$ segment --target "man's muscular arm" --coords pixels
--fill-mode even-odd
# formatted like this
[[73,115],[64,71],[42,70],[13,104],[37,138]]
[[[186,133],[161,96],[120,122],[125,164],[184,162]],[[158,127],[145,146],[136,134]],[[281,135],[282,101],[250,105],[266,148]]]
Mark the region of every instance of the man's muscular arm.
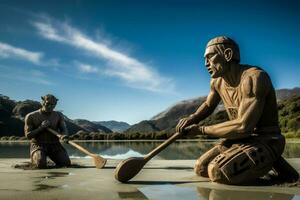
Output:
[[176,131],[178,132],[182,132],[183,131],[185,127],[189,126],[189,125],[198,123],[202,120],[209,116],[214,110],[220,101],[220,97],[215,88],[215,82],[213,79],[211,82],[210,91],[209,95],[207,97],[206,101],[198,108],[196,112],[187,117],[180,120],[176,127]]
[[199,122],[207,117],[211,114],[212,114],[215,109],[219,103],[220,101],[220,97],[215,88],[215,82],[213,81],[212,80],[210,88],[210,92],[206,100],[197,110],[194,114],[190,115],[190,117],[194,119],[195,123],[199,123]]
[[271,87],[271,82],[268,76],[265,72],[258,72],[247,77],[243,80],[242,85],[242,99],[240,107],[238,111],[238,115],[237,119],[214,125],[204,127],[204,134],[220,137],[235,139],[248,137],[253,131],[262,113],[264,107],[265,101],[265,97],[269,91]]
[[68,132],[65,121],[64,122],[64,117],[62,113],[59,113],[60,117],[58,125],[58,130],[59,128],[60,133],[67,135],[68,135]]
[[26,115],[25,120],[25,124],[24,128],[25,136],[29,139],[31,139],[37,136],[41,131],[50,126],[50,122],[47,120],[43,121],[39,127],[35,129],[34,128],[32,120],[34,119],[31,119],[30,115]]

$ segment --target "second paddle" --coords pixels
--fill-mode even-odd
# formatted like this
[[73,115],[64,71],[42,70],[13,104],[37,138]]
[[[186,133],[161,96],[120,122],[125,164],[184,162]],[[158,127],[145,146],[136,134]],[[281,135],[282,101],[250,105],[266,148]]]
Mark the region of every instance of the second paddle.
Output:
[[184,133],[180,132],[177,132],[168,139],[153,150],[145,156],[143,157],[132,157],[122,161],[118,164],[115,170],[115,179],[116,179],[121,182],[126,182],[130,180],[132,178],[139,173],[139,172],[147,162],[163,150],[177,139]]

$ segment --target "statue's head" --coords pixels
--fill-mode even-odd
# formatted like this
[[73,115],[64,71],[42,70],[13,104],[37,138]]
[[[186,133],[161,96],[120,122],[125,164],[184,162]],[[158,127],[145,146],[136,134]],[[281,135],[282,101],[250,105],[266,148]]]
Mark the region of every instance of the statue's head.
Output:
[[41,97],[42,101],[41,103],[42,105],[42,110],[45,112],[52,112],[54,109],[56,105],[58,100],[55,96],[51,94],[47,94],[47,95]]
[[228,69],[229,64],[232,62],[240,63],[240,55],[239,48],[236,42],[229,38],[225,36],[221,36],[211,39],[207,44],[204,56],[205,58],[205,64],[212,78],[216,78],[221,76],[225,74]]

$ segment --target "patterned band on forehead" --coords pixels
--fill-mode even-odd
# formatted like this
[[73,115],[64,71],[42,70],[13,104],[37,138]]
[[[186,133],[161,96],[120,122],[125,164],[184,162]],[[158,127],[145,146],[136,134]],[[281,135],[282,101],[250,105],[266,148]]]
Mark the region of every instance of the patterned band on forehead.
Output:
[[221,44],[225,45],[223,44],[229,45],[235,47],[239,48],[238,47],[238,46],[236,42],[229,38],[225,36],[222,36],[214,38],[208,42],[207,47],[215,45]]
[[228,37],[224,36],[221,36],[214,38],[209,41],[206,47],[207,48],[213,46],[215,46],[219,54],[223,54],[223,53],[227,48],[231,48],[233,52],[233,55],[232,60],[234,60],[238,62],[240,62],[240,56],[239,47],[237,43],[235,41]]

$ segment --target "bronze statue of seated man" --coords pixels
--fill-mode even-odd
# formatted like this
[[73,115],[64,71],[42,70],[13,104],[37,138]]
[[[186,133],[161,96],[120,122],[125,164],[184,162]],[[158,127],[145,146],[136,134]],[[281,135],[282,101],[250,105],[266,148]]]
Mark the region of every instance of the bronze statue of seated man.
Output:
[[[240,55],[239,48],[236,42],[226,36],[221,36],[213,39],[208,42],[204,55],[205,59],[205,65],[211,77],[210,92],[205,102],[198,108],[196,112],[189,116],[180,120],[176,128],[178,132],[185,132],[188,134],[203,134],[220,138],[224,138],[224,141],[214,147],[201,156],[197,161],[195,165],[195,173],[200,176],[208,177],[215,182],[227,184],[246,184],[266,174],[272,169],[278,177],[284,178],[289,181],[293,181],[298,179],[298,174],[281,156],[285,146],[285,139],[282,135],[278,124],[278,113],[275,92],[270,77],[263,69],[253,66],[240,64]],[[199,126],[198,123],[212,113],[222,99],[230,120],[225,122],[209,126]]]

